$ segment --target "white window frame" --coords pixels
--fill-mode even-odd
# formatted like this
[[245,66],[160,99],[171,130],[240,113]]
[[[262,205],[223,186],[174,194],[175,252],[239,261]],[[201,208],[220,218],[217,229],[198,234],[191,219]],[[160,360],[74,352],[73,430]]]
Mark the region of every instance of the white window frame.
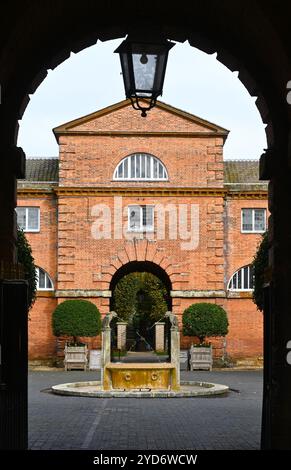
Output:
[[[144,153],[136,153],[127,156],[120,161],[116,167],[113,174],[113,180],[116,181],[168,181],[168,173],[166,168],[164,164],[156,157],[150,154]],[[136,177],[136,163],[138,157],[140,164],[140,172],[141,174],[142,160],[145,159],[145,175],[143,178],[142,176]],[[159,165],[161,165],[163,170],[163,177],[154,177],[154,162],[157,162],[157,170],[159,174]],[[122,173],[124,166],[126,160],[127,162],[127,167],[128,177],[118,176],[119,169],[122,165]],[[131,158],[134,157],[134,175],[131,174]],[[150,169],[150,176],[147,176],[147,159],[149,159]]]
[[[265,232],[267,229],[267,225],[266,208],[262,208],[258,207],[259,208],[242,208],[241,211],[241,233],[265,233]],[[255,211],[257,210],[263,210],[264,212],[264,224],[265,226],[263,230],[255,230]],[[243,229],[243,211],[246,210],[251,210],[252,212],[252,230],[247,230]]]
[[[128,207],[128,231],[131,232],[153,232],[154,230],[154,218],[155,214],[154,207],[156,206],[149,204],[150,205],[142,204],[143,205],[135,204],[130,204]],[[140,227],[136,228],[134,228],[130,227],[130,211],[131,211],[133,207],[138,208],[140,212]],[[153,222],[152,226],[143,226],[143,207],[150,208],[148,207],[152,208],[152,218]]]
[[[248,275],[248,284],[250,284],[250,270],[251,266],[250,264],[248,265],[243,266],[236,271],[231,277],[228,283],[227,290],[229,290],[231,292],[252,292],[254,288],[255,287],[249,288],[251,287],[245,287],[245,281],[243,273],[244,268],[249,270]],[[240,288],[234,288],[230,286],[233,284],[234,277],[237,276],[238,278],[238,273],[241,272],[241,283],[242,287]],[[254,281],[253,279],[253,283],[254,285]]]
[[[25,213],[26,217],[25,216],[26,222],[26,226],[22,230],[27,233],[34,232],[40,232],[40,207],[36,206],[17,206],[17,208],[15,209],[25,209]],[[34,229],[28,228],[28,217],[29,209],[37,209],[38,219],[38,225],[37,229]],[[17,210],[16,211],[16,215],[18,218]],[[18,221],[17,224],[18,226]]]
[[[42,268],[38,267],[36,267],[37,283],[37,291],[53,291],[54,289],[53,281],[52,280],[48,273]],[[47,285],[47,278],[50,282],[52,287],[40,287],[39,284],[39,270],[41,270],[44,272],[45,276],[45,285]]]

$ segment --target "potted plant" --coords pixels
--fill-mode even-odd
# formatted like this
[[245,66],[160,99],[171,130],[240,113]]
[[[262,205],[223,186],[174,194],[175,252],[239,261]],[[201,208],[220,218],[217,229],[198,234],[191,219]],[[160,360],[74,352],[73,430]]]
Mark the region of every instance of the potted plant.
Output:
[[190,306],[183,312],[183,334],[186,336],[193,336],[198,337],[199,343],[191,346],[190,353],[190,370],[199,369],[212,369],[212,348],[211,343],[205,341],[206,338],[217,336],[225,336],[228,331],[228,324],[227,315],[224,309],[216,304],[206,303],[197,303]]
[[99,310],[92,302],[85,300],[66,300],[57,306],[53,313],[52,322],[53,332],[55,336],[71,336],[73,341],[65,343],[65,358],[64,360],[65,370],[76,368],[81,368],[86,370],[87,364],[87,345],[83,343],[78,342],[78,337],[94,337],[101,333],[101,316]]

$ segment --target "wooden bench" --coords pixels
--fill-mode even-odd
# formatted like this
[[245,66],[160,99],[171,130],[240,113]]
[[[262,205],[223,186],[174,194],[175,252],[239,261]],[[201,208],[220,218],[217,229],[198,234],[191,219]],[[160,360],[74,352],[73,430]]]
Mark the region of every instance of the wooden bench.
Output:
[[88,353],[86,345],[82,346],[70,346],[66,345],[65,348],[65,357],[64,361],[65,371],[74,369],[78,369],[85,370],[86,372],[88,360],[87,357]]

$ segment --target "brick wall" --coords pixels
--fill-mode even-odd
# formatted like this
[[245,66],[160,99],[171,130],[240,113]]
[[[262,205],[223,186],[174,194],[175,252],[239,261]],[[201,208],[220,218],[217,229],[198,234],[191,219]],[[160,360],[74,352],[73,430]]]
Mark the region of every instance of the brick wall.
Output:
[[[177,137],[150,137],[142,136],[138,137],[118,136],[83,136],[60,136],[60,186],[109,186],[121,187],[128,186],[128,182],[121,182],[113,181],[114,171],[120,160],[133,153],[145,152],[154,155],[161,160],[168,170],[169,182],[154,182],[155,186],[169,187],[173,186],[186,187],[223,187],[222,138],[195,138],[195,145],[193,145],[193,138]],[[130,182],[131,186],[144,187],[154,183],[144,182]],[[106,166],[102,163],[106,161]]]
[[32,360],[37,359],[50,358],[54,356],[56,352],[56,338],[53,336],[51,323],[52,313],[56,307],[57,302],[55,298],[47,297],[41,297],[39,296],[29,313],[29,320],[28,324],[29,332],[29,359]]
[[233,197],[235,198],[227,198],[225,204],[225,282],[227,284],[232,275],[240,268],[251,263],[253,259],[253,257],[262,238],[261,234],[253,233],[241,233],[241,212],[243,208],[268,208],[267,200],[257,199],[240,199]]
[[30,197],[18,196],[17,206],[34,207],[40,207],[40,231],[35,233],[27,232],[26,235],[28,240],[31,245],[36,266],[43,268],[50,276],[54,284],[56,284],[57,276],[57,202],[54,196],[41,195],[36,197]]
[[262,327],[263,321],[263,313],[257,310],[251,299],[244,298],[246,299],[227,299],[227,309],[229,321],[229,333],[227,337],[227,351],[230,356],[237,359],[252,358],[258,358],[262,356],[263,346],[263,331]]

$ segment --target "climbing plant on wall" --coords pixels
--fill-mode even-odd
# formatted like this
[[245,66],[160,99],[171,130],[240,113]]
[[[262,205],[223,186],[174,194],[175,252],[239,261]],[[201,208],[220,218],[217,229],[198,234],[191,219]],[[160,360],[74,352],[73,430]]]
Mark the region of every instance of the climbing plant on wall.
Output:
[[18,263],[22,264],[24,271],[25,278],[28,282],[28,308],[30,309],[35,301],[36,296],[37,284],[37,276],[31,247],[26,237],[24,232],[19,227],[17,230],[17,259]]
[[262,239],[259,245],[252,264],[255,282],[254,281],[253,300],[259,310],[262,311],[263,309],[263,289],[265,282],[265,278],[266,270],[268,266],[268,250],[269,246],[268,237],[268,232],[265,232],[262,237]]

